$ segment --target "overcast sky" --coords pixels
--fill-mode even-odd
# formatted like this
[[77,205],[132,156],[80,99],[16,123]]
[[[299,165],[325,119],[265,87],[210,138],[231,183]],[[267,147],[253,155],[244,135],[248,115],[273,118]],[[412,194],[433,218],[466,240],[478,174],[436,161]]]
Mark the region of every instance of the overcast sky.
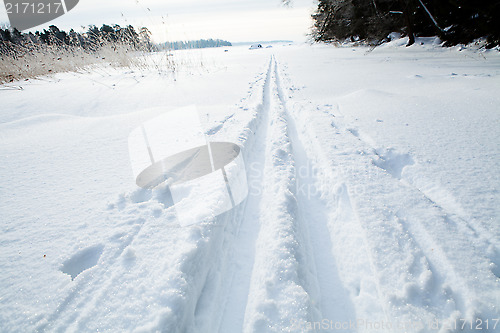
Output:
[[[42,30],[53,24],[64,30],[74,29],[81,30],[81,26],[109,24],[118,24],[122,25],[131,24],[136,27],[146,26],[152,31],[154,40],[158,42],[169,40],[190,40],[204,38],[219,38],[233,42],[271,40],[284,39],[298,41],[304,41],[312,23],[310,16],[315,7],[315,0],[292,0],[291,6],[286,7],[281,4],[281,0],[80,0],[77,6],[65,15],[56,19],[45,25],[39,26],[31,30]],[[9,22],[3,5],[0,10],[0,22]]]

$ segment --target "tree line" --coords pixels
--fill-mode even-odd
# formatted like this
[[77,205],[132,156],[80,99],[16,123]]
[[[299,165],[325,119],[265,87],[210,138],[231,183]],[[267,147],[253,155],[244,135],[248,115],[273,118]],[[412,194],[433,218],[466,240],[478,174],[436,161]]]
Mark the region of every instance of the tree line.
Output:
[[201,40],[184,41],[168,42],[160,44],[159,47],[162,49],[176,50],[181,49],[205,48],[214,47],[233,46],[230,42],[219,39],[199,39]]
[[130,25],[123,27],[116,25],[109,25],[103,24],[100,28],[96,26],[89,26],[86,32],[82,33],[76,32],[72,29],[68,32],[61,30],[56,26],[52,25],[46,30],[26,33],[22,33],[15,28],[5,29],[0,28],[0,55],[5,54],[11,55],[17,51],[39,45],[51,45],[67,47],[76,47],[85,51],[94,52],[99,51],[104,45],[124,45],[133,50],[155,51],[167,49],[170,50],[213,47],[232,46],[230,42],[219,39],[205,39],[186,41],[167,42],[160,44],[154,44],[151,40],[151,33],[147,28],[143,27],[136,31],[134,27]]
[[11,55],[18,50],[40,45],[71,47],[82,49],[86,51],[93,52],[97,51],[106,45],[115,45],[119,44],[127,46],[130,50],[150,50],[154,47],[151,41],[151,34],[147,28],[143,27],[137,32],[134,27],[130,25],[125,27],[117,25],[112,26],[104,24],[99,28],[96,26],[89,26],[87,31],[83,33],[76,32],[72,29],[68,32],[61,30],[56,26],[52,25],[46,30],[26,33],[22,33],[15,28],[9,29],[0,29],[0,55],[5,54]]
[[500,45],[500,0],[319,0],[317,11],[313,14],[314,24],[312,36],[315,41],[339,41],[360,39],[372,43],[380,43],[385,41],[391,32],[399,32],[409,37],[408,45],[414,44],[416,36],[438,36],[449,46],[461,43],[466,44],[480,38],[486,38],[488,48]]

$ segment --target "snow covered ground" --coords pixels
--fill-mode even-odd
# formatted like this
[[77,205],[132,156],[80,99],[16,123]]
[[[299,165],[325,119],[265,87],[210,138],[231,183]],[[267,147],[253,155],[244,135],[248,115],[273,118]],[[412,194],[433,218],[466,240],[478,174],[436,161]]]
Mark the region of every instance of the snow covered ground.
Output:
[[[175,73],[161,75],[153,71],[98,68],[88,73],[68,73],[0,86],[0,332],[52,331],[223,332],[413,332],[500,331],[500,93],[500,56],[497,51],[487,52],[438,48],[430,43],[404,48],[401,40],[377,48],[289,45],[255,50],[246,47],[176,52],[180,64]],[[243,203],[223,214],[184,228],[179,225],[165,185],[148,190],[135,186],[127,146],[129,133],[144,121],[186,105],[196,105],[210,140],[234,142],[242,147],[250,193]]]

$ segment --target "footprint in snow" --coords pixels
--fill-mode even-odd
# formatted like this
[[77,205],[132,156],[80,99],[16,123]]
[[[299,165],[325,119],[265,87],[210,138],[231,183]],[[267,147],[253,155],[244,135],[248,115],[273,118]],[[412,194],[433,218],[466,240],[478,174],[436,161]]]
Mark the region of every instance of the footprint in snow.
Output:
[[102,253],[104,248],[104,244],[98,244],[79,251],[70,258],[63,262],[62,266],[60,270],[64,273],[70,275],[73,281],[78,275],[84,271],[93,267],[96,265]]
[[356,137],[360,138],[359,137],[359,133],[358,130],[353,128],[348,128],[350,129],[347,129],[350,133]]
[[375,150],[376,158],[372,159],[373,164],[380,168],[385,170],[394,177],[398,179],[401,179],[403,169],[409,165],[413,165],[414,161],[410,154],[405,154],[397,153],[394,149],[390,148],[390,149],[379,150]]

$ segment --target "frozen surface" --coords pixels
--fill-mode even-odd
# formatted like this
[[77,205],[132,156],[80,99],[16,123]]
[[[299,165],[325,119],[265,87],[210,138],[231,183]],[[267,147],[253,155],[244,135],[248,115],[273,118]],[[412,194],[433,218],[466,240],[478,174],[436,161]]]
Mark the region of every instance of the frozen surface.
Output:
[[[0,331],[281,332],[343,331],[348,332],[443,332],[483,330],[493,332],[500,330],[500,261],[500,57],[499,53],[438,48],[427,40],[405,49],[403,40],[399,40],[375,49],[300,45],[251,50],[244,47],[178,53],[182,63],[175,73],[160,75],[154,72],[100,68],[90,73],[68,73],[0,86]],[[136,187],[129,155],[128,136],[137,126],[166,112],[194,104],[200,110],[201,122],[210,140],[236,143],[242,148],[249,194],[241,204],[225,213],[182,228],[178,221],[171,192],[164,184],[150,190]],[[183,202],[183,213],[195,216],[208,205]],[[216,200],[221,191],[203,193],[204,203]]]

